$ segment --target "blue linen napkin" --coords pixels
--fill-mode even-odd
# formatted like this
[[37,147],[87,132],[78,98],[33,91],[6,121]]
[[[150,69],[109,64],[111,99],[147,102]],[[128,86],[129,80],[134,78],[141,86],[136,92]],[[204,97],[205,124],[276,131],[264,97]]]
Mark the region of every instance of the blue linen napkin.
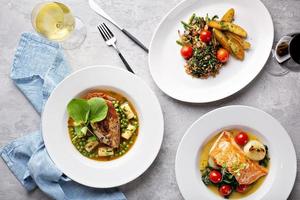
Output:
[[[30,191],[38,187],[45,193],[53,199],[64,200],[126,200],[126,198],[117,188],[105,189],[99,189],[87,187],[73,181],[64,175],[55,165],[50,158],[45,148],[40,130],[15,140],[1,149],[0,154],[3,159],[11,171],[25,188]],[[64,57],[62,50],[58,44],[47,40],[37,35],[30,33],[22,33],[19,45],[16,52],[11,71],[11,77],[15,84],[35,108],[38,113],[42,112],[45,103],[54,87],[67,75],[70,73],[70,68]]]

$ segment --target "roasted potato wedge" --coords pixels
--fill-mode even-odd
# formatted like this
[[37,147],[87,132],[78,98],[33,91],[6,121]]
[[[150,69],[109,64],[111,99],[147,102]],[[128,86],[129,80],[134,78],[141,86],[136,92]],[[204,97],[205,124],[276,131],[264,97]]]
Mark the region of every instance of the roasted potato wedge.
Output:
[[223,34],[225,34],[227,38],[234,38],[236,40],[243,46],[244,50],[250,49],[251,45],[251,44],[244,39],[240,37],[240,36],[230,32],[227,31]]
[[235,10],[232,8],[228,10],[221,19],[221,21],[226,22],[232,22],[234,19]]
[[229,31],[238,35],[245,38],[247,37],[247,32],[241,27],[235,24],[229,22],[217,21],[211,20],[213,21],[209,21],[208,24],[209,27],[215,28],[220,30]]
[[213,29],[213,33],[218,42],[222,45],[222,47],[228,51],[229,52],[231,52],[231,48],[228,43],[228,38],[220,31],[214,28]]
[[236,58],[240,60],[244,60],[245,52],[243,47],[236,39],[232,38],[230,38],[229,40],[228,38],[228,43],[231,48],[232,55],[236,57]]

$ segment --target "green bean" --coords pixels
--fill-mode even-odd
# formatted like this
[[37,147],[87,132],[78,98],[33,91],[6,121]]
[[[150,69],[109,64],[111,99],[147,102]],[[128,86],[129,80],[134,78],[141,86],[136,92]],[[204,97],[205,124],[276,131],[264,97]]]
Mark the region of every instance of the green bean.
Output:
[[191,28],[191,26],[185,22],[183,21],[181,21],[182,24],[185,30],[187,30]]
[[195,17],[195,13],[193,13],[189,20],[189,23],[190,25]]
[[183,44],[180,40],[176,40],[176,43],[181,46],[183,46]]

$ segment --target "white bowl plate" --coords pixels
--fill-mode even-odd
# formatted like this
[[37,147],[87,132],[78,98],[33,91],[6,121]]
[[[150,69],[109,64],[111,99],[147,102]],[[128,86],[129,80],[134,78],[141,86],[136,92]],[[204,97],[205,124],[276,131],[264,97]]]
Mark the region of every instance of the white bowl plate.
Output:
[[268,114],[255,108],[244,106],[227,106],[212,111],[204,115],[194,123],[191,126],[187,131],[181,141],[177,151],[175,165],[176,179],[181,192],[183,196],[186,200],[196,200],[200,199],[211,200],[224,199],[209,190],[201,180],[201,173],[199,169],[199,158],[201,150],[208,140],[216,134],[225,129],[239,128],[250,131],[259,136],[268,147],[270,158],[270,167],[268,175],[261,186],[252,194],[242,199],[245,200],[254,200],[287,199],[293,187],[296,176],[297,168],[297,161],[294,147],[288,134],[278,121]]
[[[179,4],[166,15],[158,26],[153,36],[149,50],[149,65],[151,74],[158,87],[168,95],[176,99],[187,102],[202,103],[215,101],[229,96],[239,91],[252,81],[260,72],[268,59],[273,43],[274,31],[272,19],[267,9],[260,0],[242,1],[244,0],[185,0]],[[193,78],[185,72],[184,66],[185,60],[181,57],[180,52],[181,47],[176,43],[178,37],[178,30],[184,31],[180,21],[187,21],[193,13],[205,17],[207,13],[211,17],[215,15],[221,16],[230,8],[234,8],[236,13],[235,16],[235,23],[241,26],[247,30],[248,36],[247,40],[251,43],[251,49],[246,51],[244,61],[239,61],[231,56],[230,59],[220,71],[220,73],[214,78],[203,79]]]
[[[159,151],[163,137],[163,117],[160,105],[155,95],[147,85],[137,76],[122,69],[108,66],[95,66],[86,68],[75,72],[62,81],[54,90],[46,103],[42,118],[42,124],[43,136],[46,148],[52,160],[62,172],[72,179],[82,184],[93,187],[102,188],[106,188],[118,186],[129,182],[141,175],[149,167],[156,157]],[[68,102],[73,98],[78,97],[79,94],[90,89],[109,89],[121,93],[131,101],[135,107],[137,111],[139,119],[139,134],[133,147],[123,156],[115,160],[109,161],[97,161],[86,158],[79,153],[72,144],[68,133],[67,122],[68,115],[66,109]]]

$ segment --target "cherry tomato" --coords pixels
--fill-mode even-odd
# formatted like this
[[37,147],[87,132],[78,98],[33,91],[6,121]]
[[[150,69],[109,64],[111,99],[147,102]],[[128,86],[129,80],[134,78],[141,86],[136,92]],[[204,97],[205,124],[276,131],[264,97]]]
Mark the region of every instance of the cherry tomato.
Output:
[[183,58],[188,59],[191,57],[192,57],[193,52],[193,48],[190,46],[183,46],[181,49],[181,54]]
[[229,57],[229,53],[226,49],[220,48],[217,52],[217,58],[220,62],[224,63],[228,61]]
[[216,184],[220,182],[221,182],[222,178],[222,174],[218,171],[216,170],[212,170],[209,175],[209,178],[211,182]]
[[244,132],[242,132],[238,133],[235,137],[235,139],[236,143],[242,146],[244,146],[246,143],[247,145],[247,143],[249,139],[248,135]]
[[248,189],[249,185],[239,185],[238,187],[237,185],[236,191],[240,193],[243,193]]
[[212,35],[210,31],[206,30],[202,30],[200,33],[200,38],[202,42],[208,43],[211,39],[211,35]]
[[219,193],[223,196],[225,197],[231,194],[232,190],[232,187],[230,185],[224,184],[226,185],[222,185],[219,189]]

